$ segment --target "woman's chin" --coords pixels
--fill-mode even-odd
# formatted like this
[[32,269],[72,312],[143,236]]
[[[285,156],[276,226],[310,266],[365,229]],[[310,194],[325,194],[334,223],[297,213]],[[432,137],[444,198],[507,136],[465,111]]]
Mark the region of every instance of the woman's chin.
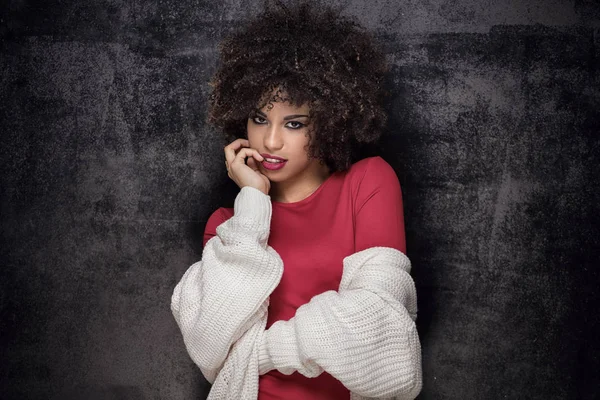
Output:
[[268,169],[261,165],[259,165],[259,171],[269,179],[270,181],[275,182],[279,182],[285,180],[285,178],[286,174],[281,172],[284,172],[280,170],[274,170]]
[[286,179],[279,177],[275,176],[271,176],[273,175],[268,173],[262,173],[270,180],[268,181],[276,183],[284,181]]

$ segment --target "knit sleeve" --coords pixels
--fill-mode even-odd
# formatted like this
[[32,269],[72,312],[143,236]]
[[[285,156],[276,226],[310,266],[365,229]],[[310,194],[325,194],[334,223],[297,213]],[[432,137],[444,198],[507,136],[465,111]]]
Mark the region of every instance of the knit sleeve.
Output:
[[216,228],[228,219],[224,216],[221,208],[219,208],[210,216],[206,224],[203,236],[203,249],[209,240],[217,235]]
[[420,391],[422,384],[420,344],[415,324],[417,303],[415,287],[410,275],[410,261],[403,253],[395,249],[384,247],[374,247],[350,255],[343,260],[343,277],[338,291],[328,291],[314,297],[307,303],[298,308],[295,316],[287,321],[276,321],[259,340],[259,374],[275,369],[287,375],[297,371],[306,377],[315,377],[326,371],[338,379],[352,392],[364,397],[414,399]]
[[175,288],[171,300],[172,313],[181,331],[187,351],[210,383],[214,382],[232,346],[253,324],[266,318],[269,295],[279,283],[283,269],[283,262],[274,249],[267,245],[272,211],[270,197],[253,187],[243,187],[235,199],[233,216],[216,228],[216,235],[206,242],[201,259],[189,268]]

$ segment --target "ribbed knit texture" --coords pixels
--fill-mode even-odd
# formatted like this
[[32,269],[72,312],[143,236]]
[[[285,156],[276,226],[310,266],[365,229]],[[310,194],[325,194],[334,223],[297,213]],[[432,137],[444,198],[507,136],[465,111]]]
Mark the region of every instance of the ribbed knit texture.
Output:
[[309,377],[318,376],[324,369],[339,380],[356,395],[372,398],[383,398],[396,397],[404,399],[414,399],[421,389],[421,356],[419,339],[414,322],[416,318],[416,293],[413,281],[409,274],[410,262],[403,253],[395,249],[384,247],[373,247],[344,258],[344,271],[339,290],[326,292],[314,297],[310,302],[297,309],[296,316],[288,321],[276,321],[261,338],[259,373],[265,373],[274,368],[285,374],[295,371]]
[[386,247],[372,247],[344,258],[342,280],[338,291],[329,291],[316,296],[308,303],[297,309],[296,316],[288,321],[277,321],[265,332],[269,296],[281,279],[284,264],[278,254],[267,244],[271,214],[270,197],[252,187],[243,187],[236,198],[233,216],[217,228],[217,236],[207,242],[201,260],[190,267],[176,287],[172,297],[171,309],[182,332],[187,350],[208,381],[213,385],[208,399],[257,399],[258,376],[275,368],[286,375],[296,371],[308,377],[314,377],[326,371],[341,381],[352,393],[352,400],[384,398],[415,399],[422,386],[420,345],[414,321],[416,317],[416,291],[410,275],[410,261],[401,251]]

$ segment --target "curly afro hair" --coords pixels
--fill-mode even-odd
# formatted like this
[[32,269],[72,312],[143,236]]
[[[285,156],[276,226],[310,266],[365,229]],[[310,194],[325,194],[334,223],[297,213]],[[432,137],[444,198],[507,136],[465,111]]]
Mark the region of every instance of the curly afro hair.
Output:
[[331,8],[312,2],[303,1],[288,8],[281,1],[274,4],[265,3],[265,11],[248,21],[243,28],[223,40],[220,47],[220,64],[211,82],[213,90],[209,99],[208,121],[225,133],[227,141],[246,137],[246,123],[252,112],[276,101],[286,101],[297,106],[308,104],[311,114],[312,130],[307,151],[309,158],[317,158],[328,166],[331,172],[347,170],[363,147],[377,142],[387,121],[383,106],[383,81],[387,68],[384,54],[377,48],[371,35],[353,19],[341,16]]

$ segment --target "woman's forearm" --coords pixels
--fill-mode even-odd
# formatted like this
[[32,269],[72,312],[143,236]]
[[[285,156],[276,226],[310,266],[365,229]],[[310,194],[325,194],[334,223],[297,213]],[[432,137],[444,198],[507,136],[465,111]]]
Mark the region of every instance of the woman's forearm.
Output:
[[217,235],[208,241],[203,251],[202,260],[192,265],[186,272],[174,291],[171,304],[173,314],[182,333],[187,350],[193,360],[200,368],[207,380],[213,383],[226,358],[230,348],[252,325],[266,315],[268,306],[268,297],[280,281],[283,269],[283,263],[280,257],[267,243],[269,234],[271,214],[271,204],[269,196],[252,187],[243,187],[236,198],[234,208],[234,216],[217,227]]
[[339,380],[351,391],[364,397],[415,399],[422,385],[421,370],[421,351],[419,339],[414,321],[416,317],[416,293],[413,281],[409,274],[410,264],[405,255],[395,249],[379,247],[367,249],[344,259],[344,276],[338,292],[329,291],[316,296],[308,303],[300,307],[292,320],[275,322],[261,338],[259,357],[259,372],[264,373],[275,368],[286,375],[296,371],[313,378],[325,370]]

